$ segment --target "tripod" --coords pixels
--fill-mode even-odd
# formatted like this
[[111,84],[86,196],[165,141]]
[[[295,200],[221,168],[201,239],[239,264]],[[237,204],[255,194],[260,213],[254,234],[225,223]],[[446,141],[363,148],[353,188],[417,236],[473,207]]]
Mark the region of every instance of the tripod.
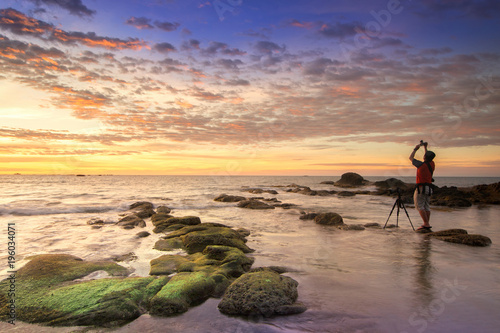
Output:
[[397,189],[398,197],[395,202],[390,213],[386,222],[383,228],[384,229],[385,229],[390,218],[395,208],[397,207],[397,219],[396,226],[398,226],[398,222],[399,218],[400,208],[403,208],[409,221],[412,228],[415,232],[415,229],[412,223],[410,218],[403,201],[402,201],[401,197],[401,193],[399,188]]

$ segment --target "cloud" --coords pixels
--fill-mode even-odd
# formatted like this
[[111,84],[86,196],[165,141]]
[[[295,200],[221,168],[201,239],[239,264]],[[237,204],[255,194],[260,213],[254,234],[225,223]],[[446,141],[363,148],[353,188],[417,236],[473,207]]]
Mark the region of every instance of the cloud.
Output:
[[263,54],[269,55],[276,54],[284,53],[286,51],[286,47],[283,45],[284,46],[279,46],[279,45],[273,42],[267,41],[260,41],[255,44],[254,48],[258,53]]
[[420,2],[422,9],[416,7],[415,12],[422,17],[444,17],[448,16],[455,17],[468,17],[478,19],[490,19],[497,18],[500,14],[500,3],[496,0],[465,0],[443,1],[425,0]]
[[34,3],[39,6],[43,4],[51,6],[56,6],[62,8],[66,10],[73,15],[81,17],[92,17],[97,11],[90,9],[83,4],[81,0],[27,0]]
[[157,28],[168,32],[175,31],[180,25],[180,23],[174,22],[175,23],[165,21],[161,22],[162,21],[155,21],[153,24],[151,19],[144,17],[130,17],[125,23],[134,27],[140,30],[147,29],[152,29]]
[[159,43],[154,46],[153,49],[161,53],[167,53],[171,52],[176,51],[176,49],[172,44],[165,42],[161,43]]
[[211,41],[209,47],[205,48],[206,49],[201,49],[201,54],[207,56],[214,56],[218,54],[233,56],[241,56],[246,54],[246,52],[238,49],[236,48],[229,48],[228,44],[220,42],[217,42],[213,41],[212,43]]
[[307,29],[312,29],[315,25],[315,23],[313,22],[305,22],[307,21],[302,22],[295,19],[293,19],[286,22],[286,25],[294,27],[302,28]]
[[336,22],[335,24],[327,23],[322,23],[319,32],[320,35],[329,38],[333,38],[342,39],[355,36],[358,32],[360,25],[359,23],[342,23]]
[[39,38],[43,40],[58,42],[62,44],[71,45],[79,44],[91,47],[99,47],[111,50],[121,50],[125,49],[138,50],[149,47],[147,43],[141,40],[134,38],[129,38],[128,40],[99,36],[92,32],[85,33],[79,32],[67,32],[57,28],[51,24],[29,17],[14,9],[10,8],[0,10],[0,29],[6,30],[18,35],[29,36]]
[[151,23],[151,20],[147,18],[143,17],[130,17],[125,23],[128,25],[134,26],[136,28],[140,30],[145,29],[154,29],[154,27]]

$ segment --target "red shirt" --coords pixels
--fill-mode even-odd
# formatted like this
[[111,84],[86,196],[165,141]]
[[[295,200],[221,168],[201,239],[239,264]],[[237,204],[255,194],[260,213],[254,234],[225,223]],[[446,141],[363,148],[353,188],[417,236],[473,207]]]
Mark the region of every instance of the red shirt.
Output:
[[[416,183],[419,184],[428,183],[428,184],[432,183],[432,174],[430,170],[426,163],[413,159],[413,165],[417,166]],[[433,172],[435,169],[435,163],[433,161],[429,162]]]

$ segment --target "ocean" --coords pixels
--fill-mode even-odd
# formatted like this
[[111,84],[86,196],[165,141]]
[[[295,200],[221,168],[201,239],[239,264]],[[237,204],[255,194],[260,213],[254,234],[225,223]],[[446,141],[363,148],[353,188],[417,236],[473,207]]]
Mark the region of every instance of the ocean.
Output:
[[[7,277],[7,224],[16,224],[16,269],[22,268],[30,255],[48,253],[68,253],[86,260],[109,259],[133,252],[137,259],[120,263],[133,270],[132,276],[148,276],[149,261],[165,253],[151,249],[161,235],[153,234],[150,220],[144,229],[125,230],[112,224],[136,201],[150,201],[156,206],[165,205],[171,208],[174,216],[198,215],[203,222],[216,222],[251,231],[247,245],[254,249],[255,267],[275,265],[289,268],[287,275],[299,282],[299,300],[309,308],[301,315],[271,318],[241,318],[222,315],[217,309],[218,299],[211,299],[182,315],[170,318],[161,318],[144,315],[122,328],[88,331],[96,332],[276,332],[497,332],[500,325],[500,206],[480,205],[464,208],[432,207],[431,224],[434,230],[461,228],[490,237],[494,244],[483,249],[431,240],[414,233],[405,214],[399,216],[399,229],[367,229],[363,231],[344,231],[298,219],[302,212],[336,212],[342,216],[346,224],[385,223],[395,199],[387,196],[357,195],[353,197],[325,196],[309,196],[286,192],[288,184],[308,186],[315,190],[341,189],[320,182],[337,180],[341,177],[290,176],[149,176],[1,175],[0,180],[0,221],[4,235],[0,243],[0,279]],[[264,196],[297,205],[293,208],[258,211],[238,208],[235,203],[214,202],[214,198],[222,193],[246,196]],[[500,178],[436,177],[437,186],[469,186],[499,182]],[[16,326],[0,323],[1,332],[72,332],[75,328],[48,328],[17,322]],[[278,195],[247,193],[248,188],[275,189]],[[86,223],[93,218],[100,218],[109,223],[97,230]],[[410,204],[407,208],[414,227],[421,224],[418,214]],[[151,232],[151,236],[137,239],[134,234],[144,230]],[[414,177],[396,177],[406,182],[414,182]],[[371,181],[383,180],[390,177],[365,177]],[[394,213],[389,223],[397,223]]]

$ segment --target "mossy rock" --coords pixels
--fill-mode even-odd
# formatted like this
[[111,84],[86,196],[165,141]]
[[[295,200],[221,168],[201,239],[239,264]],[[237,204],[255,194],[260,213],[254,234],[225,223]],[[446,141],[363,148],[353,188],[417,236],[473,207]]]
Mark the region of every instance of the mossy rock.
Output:
[[154,249],[161,251],[171,251],[177,249],[185,249],[182,240],[179,238],[172,238],[170,239],[161,239],[156,242],[154,246]]
[[171,217],[164,220],[158,220],[154,222],[155,228],[152,232],[158,233],[162,232],[169,227],[173,225],[178,225],[178,224],[187,226],[192,225],[197,225],[201,223],[201,221],[199,217],[195,216],[187,216],[183,217]]
[[[189,254],[203,251],[208,245],[220,245],[234,247],[239,249],[245,253],[250,253],[254,251],[246,245],[246,238],[241,233],[221,224],[211,223],[204,223],[199,225],[189,226],[173,232],[164,237],[165,240],[178,239],[182,241],[183,246]],[[154,247],[163,248],[167,245],[172,244],[172,240],[170,243],[166,242],[159,243]]]
[[190,263],[190,260],[184,256],[178,255],[164,255],[160,257],[152,260],[151,259],[150,265],[151,263],[150,275],[169,275],[180,271],[179,267],[185,267],[186,263]]
[[269,269],[248,272],[234,281],[226,291],[218,307],[221,312],[228,315],[261,315],[267,317],[275,315],[297,313],[305,311],[305,307],[299,305],[295,303],[298,296],[297,289],[298,283],[290,277],[283,276],[274,271]]
[[331,212],[327,212],[329,213],[322,213],[317,215],[314,219],[314,220],[317,224],[328,225],[339,226],[344,224],[343,219],[339,214]]
[[[121,325],[138,317],[143,313],[150,300],[168,281],[167,277],[158,278],[154,277],[142,278],[112,278],[80,282],[73,281],[96,271],[103,270],[112,275],[118,276],[127,274],[127,269],[113,262],[96,262],[84,261],[79,258],[69,255],[40,255],[32,257],[30,261],[17,272],[16,296],[21,301],[17,303],[16,311],[17,319],[29,323],[39,323],[54,326],[76,326],[85,325],[108,326]],[[0,316],[3,320],[9,312],[4,304],[0,310]],[[0,282],[0,290],[5,291],[8,280]]]
[[215,292],[216,283],[214,279],[208,274],[201,272],[192,272],[190,273],[180,273],[176,275],[152,298],[151,302],[150,313],[154,315],[169,316],[185,312],[192,306],[200,304],[209,298]]

